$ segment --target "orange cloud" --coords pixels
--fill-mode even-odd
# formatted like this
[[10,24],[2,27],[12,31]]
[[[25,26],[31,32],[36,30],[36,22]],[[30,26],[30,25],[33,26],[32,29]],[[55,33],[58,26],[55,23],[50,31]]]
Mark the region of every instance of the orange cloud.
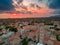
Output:
[[15,10],[22,12],[27,12],[28,14],[28,11],[32,12],[33,15],[33,13],[42,14],[49,14],[54,11],[51,9],[39,9],[31,8],[27,8],[27,10],[20,8],[19,8]]
[[[32,7],[31,5],[27,6],[25,6],[22,4],[23,5],[19,5],[21,6],[16,8],[15,7],[16,11],[25,12],[29,13],[27,12],[29,11],[33,13],[42,14],[46,15],[44,14],[48,14],[52,12],[53,12],[53,10],[49,8],[45,7],[46,8],[40,8]],[[24,7],[26,8],[25,10]],[[35,6],[36,6],[36,5],[35,4]],[[43,6],[44,6],[44,5],[43,4]],[[22,8],[22,7],[23,7],[23,8]]]
[[[25,7],[28,9],[21,8],[26,6],[22,5],[24,4],[20,5],[21,6],[14,9],[16,9],[15,13],[16,11],[20,11],[20,13],[21,14],[12,13],[14,14],[8,14],[6,13],[0,14],[0,18],[31,18],[34,17],[32,18],[39,17],[46,17],[50,16],[51,13],[55,11],[53,9],[45,8],[39,8],[28,6]],[[22,12],[26,12],[27,13],[21,13]],[[31,12],[31,14],[29,13],[28,12]]]
[[[23,13],[17,14],[16,13],[10,14],[7,13],[5,14],[6,13],[0,14],[0,18],[31,18],[42,17],[46,17],[50,16],[51,12],[53,12],[53,10],[51,9],[38,9],[30,8],[29,10],[29,7],[27,11],[31,11],[33,13],[31,14],[28,13],[24,14]],[[20,8],[19,10],[21,11]]]
[[48,14],[52,12],[53,12],[53,10],[48,8],[43,8],[37,9],[39,8],[28,7],[28,11],[29,11],[41,14]]

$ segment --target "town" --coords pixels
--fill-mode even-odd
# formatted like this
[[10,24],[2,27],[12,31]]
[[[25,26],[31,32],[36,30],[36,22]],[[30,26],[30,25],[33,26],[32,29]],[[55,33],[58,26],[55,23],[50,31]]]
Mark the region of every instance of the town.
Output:
[[43,18],[30,18],[32,19],[27,18],[25,19],[0,19],[0,45],[60,45],[60,20],[51,19],[45,18],[47,19]]

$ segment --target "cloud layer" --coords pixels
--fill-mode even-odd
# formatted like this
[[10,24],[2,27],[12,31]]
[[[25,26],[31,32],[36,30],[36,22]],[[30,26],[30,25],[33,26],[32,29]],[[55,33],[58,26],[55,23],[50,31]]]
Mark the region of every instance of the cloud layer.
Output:
[[[60,14],[60,0],[0,0],[0,13],[8,13],[13,12],[11,13],[16,13],[24,15],[32,15],[30,16],[34,15],[38,16],[41,15],[39,16],[43,15],[41,16],[47,16],[47,15],[51,16],[51,14],[55,14],[53,15],[58,14]],[[7,12],[4,12],[5,11]]]

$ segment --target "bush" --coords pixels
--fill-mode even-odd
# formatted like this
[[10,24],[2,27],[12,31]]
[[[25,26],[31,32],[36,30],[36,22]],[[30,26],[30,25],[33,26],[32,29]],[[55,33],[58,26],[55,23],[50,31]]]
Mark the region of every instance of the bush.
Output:
[[18,31],[17,28],[11,27],[10,26],[9,30],[16,33]]
[[6,42],[0,42],[0,45],[2,45]]
[[56,38],[59,42],[60,40],[60,35],[56,35]]
[[30,38],[29,40],[26,36],[25,38],[23,38],[21,43],[23,44],[21,45],[28,45],[28,42],[32,40]]

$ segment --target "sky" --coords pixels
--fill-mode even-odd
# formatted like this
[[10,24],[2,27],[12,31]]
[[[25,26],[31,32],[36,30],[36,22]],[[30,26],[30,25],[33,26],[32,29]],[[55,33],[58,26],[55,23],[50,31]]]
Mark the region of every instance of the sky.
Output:
[[60,15],[60,0],[0,0],[0,18],[25,18],[38,17],[48,17],[58,15]]

